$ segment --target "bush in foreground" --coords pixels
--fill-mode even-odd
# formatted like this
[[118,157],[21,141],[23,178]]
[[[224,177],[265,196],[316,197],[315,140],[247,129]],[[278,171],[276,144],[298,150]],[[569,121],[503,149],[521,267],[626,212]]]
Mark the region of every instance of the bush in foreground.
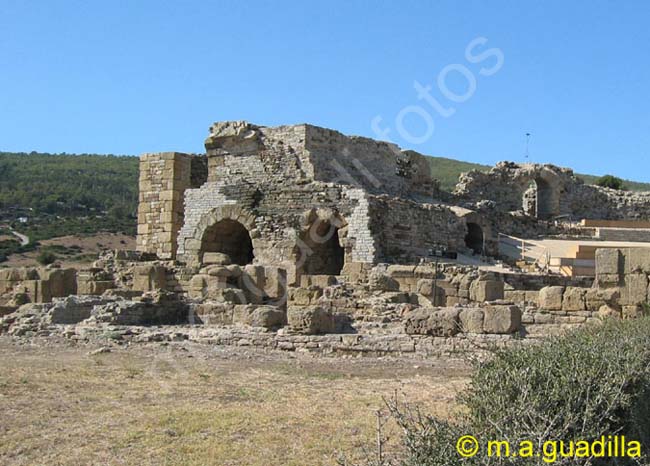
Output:
[[[401,459],[393,463],[376,461],[372,464],[398,464],[404,466],[437,466],[503,464],[527,465],[551,463],[552,447],[545,453],[542,446],[548,441],[564,441],[568,453],[570,441],[594,441],[604,436],[625,435],[626,439],[641,443],[641,453],[646,454],[650,445],[650,317],[636,320],[607,322],[601,326],[585,328],[565,336],[550,339],[539,345],[497,351],[489,360],[478,364],[468,387],[458,398],[464,413],[453,423],[422,414],[407,405],[391,401],[387,402],[391,415],[404,432]],[[515,451],[522,441],[530,441],[541,457],[527,458],[488,457],[486,445],[487,440],[508,441]],[[613,458],[562,458],[558,448],[553,464],[625,465],[630,464],[644,464],[643,459]],[[456,449],[456,443],[463,435],[472,435],[479,440],[479,453],[471,458],[461,458]]]

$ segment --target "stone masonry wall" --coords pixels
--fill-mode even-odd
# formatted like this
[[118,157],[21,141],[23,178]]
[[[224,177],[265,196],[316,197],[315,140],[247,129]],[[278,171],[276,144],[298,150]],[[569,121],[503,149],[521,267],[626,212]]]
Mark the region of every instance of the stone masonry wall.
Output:
[[648,305],[649,296],[650,256],[650,250],[643,248],[631,248],[627,249],[599,249],[596,253],[596,282],[599,288],[616,292],[621,296],[618,302],[622,307],[623,313],[634,314],[641,312],[645,312]]
[[335,131],[304,125],[269,128],[252,125],[245,122],[225,122],[213,124],[206,142],[208,165],[208,182],[199,188],[186,190],[184,202],[185,219],[177,240],[178,258],[190,266],[198,266],[201,260],[202,238],[207,228],[224,219],[236,220],[249,231],[253,244],[255,263],[276,265],[286,268],[290,278],[296,278],[297,249],[306,230],[316,217],[324,221],[330,217],[339,221],[339,237],[347,261],[374,262],[380,259],[417,261],[419,256],[441,243],[454,250],[462,246],[466,225],[447,207],[416,202],[410,198],[430,199],[437,189],[423,157],[416,153],[403,153],[386,144],[364,138],[348,137]]
[[137,250],[141,252],[156,254],[161,259],[175,259],[178,233],[183,223],[184,216],[183,197],[185,190],[191,187],[193,183],[202,184],[207,176],[207,171],[201,157],[175,152],[168,152],[155,154],[144,154],[140,159],[140,165]]
[[[500,212],[521,211],[531,216],[536,216],[539,208],[543,214],[541,218],[551,218],[557,216],[568,216],[574,219],[590,219],[637,220],[650,218],[650,193],[619,191],[586,184],[574,174],[572,170],[551,165],[529,164],[517,164],[509,162],[501,162],[487,172],[473,171],[462,175],[454,191],[455,202],[474,207],[478,203],[490,200]],[[537,189],[530,187],[535,182]]]
[[303,183],[317,181],[357,187],[374,194],[384,193],[393,196],[423,198],[429,200],[440,197],[438,183],[432,179],[428,163],[424,156],[413,151],[401,151],[397,146],[367,138],[345,135],[333,130],[307,125],[271,127],[260,127],[243,121],[215,123],[210,129],[210,134],[206,141],[206,148],[209,159],[209,181],[241,177],[252,183],[268,181]]
[[403,199],[386,196],[370,196],[370,214],[371,222],[370,229],[375,237],[378,248],[378,254],[377,258],[380,262],[408,264],[417,262],[423,257],[431,256],[431,251],[442,246],[450,251],[456,251],[464,245],[464,239],[466,232],[466,223],[447,207],[433,204],[423,204]]

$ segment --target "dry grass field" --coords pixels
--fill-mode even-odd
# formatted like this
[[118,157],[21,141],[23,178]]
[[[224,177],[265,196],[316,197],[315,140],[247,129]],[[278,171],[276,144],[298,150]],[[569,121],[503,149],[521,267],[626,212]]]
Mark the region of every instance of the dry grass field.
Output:
[[376,410],[382,407],[382,397],[391,397],[397,390],[432,413],[449,414],[457,391],[467,382],[468,366],[461,361],[427,360],[318,358],[308,355],[253,351],[249,349],[216,347],[188,344],[112,347],[110,353],[90,354],[96,347],[53,342],[21,345],[3,336],[0,340],[0,465],[265,465],[334,465],[341,451],[353,458],[373,442]]
[[[9,256],[8,260],[0,264],[1,267],[30,267],[39,266],[37,259],[38,255],[43,248],[52,247],[77,248],[74,255],[68,255],[58,254],[58,261],[64,267],[87,267],[95,260],[100,251],[107,249],[116,249],[135,250],[135,238],[124,234],[108,233],[97,233],[99,234],[81,236],[75,235],[59,237],[40,241],[40,247],[34,251],[18,254],[13,254]],[[85,256],[80,260],[78,257]]]

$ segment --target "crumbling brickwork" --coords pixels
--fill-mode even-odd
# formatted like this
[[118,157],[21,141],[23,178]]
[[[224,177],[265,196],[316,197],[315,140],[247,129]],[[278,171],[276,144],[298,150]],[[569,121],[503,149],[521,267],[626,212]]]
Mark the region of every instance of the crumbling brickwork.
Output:
[[[141,160],[141,198],[139,214],[138,247],[140,251],[154,253],[161,259],[175,258],[191,266],[200,267],[205,252],[226,252],[224,248],[249,250],[250,262],[285,267],[292,284],[303,273],[329,273],[350,261],[369,263],[403,261],[417,262],[421,257],[429,255],[434,247],[455,251],[464,246],[466,223],[450,208],[441,204],[438,184],[432,177],[425,157],[412,151],[401,151],[393,145],[365,138],[345,136],[338,132],[309,125],[285,126],[274,128],[261,127],[240,121],[214,124],[206,141],[207,169],[204,182],[199,185],[192,179],[192,156],[177,153],[147,154]],[[343,255],[338,266],[326,257],[339,254]],[[228,242],[219,238],[225,235],[229,237]]]

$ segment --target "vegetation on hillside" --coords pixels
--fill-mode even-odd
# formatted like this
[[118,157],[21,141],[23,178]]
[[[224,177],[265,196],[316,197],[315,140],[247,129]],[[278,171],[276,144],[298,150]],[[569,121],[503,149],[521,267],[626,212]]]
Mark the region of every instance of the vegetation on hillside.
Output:
[[596,181],[596,183],[599,186],[617,190],[626,190],[624,182],[621,178],[616,177],[612,175],[605,175]]
[[468,172],[473,170],[484,171],[488,171],[491,167],[486,165],[482,165],[473,163],[460,161],[452,159],[440,157],[429,157],[432,176],[440,181],[442,189],[449,192],[453,191],[454,188],[458,181],[459,177],[462,173]]
[[138,159],[134,157],[84,154],[80,155],[33,153],[14,153],[0,152],[0,221],[36,240],[69,234],[92,233],[99,231],[127,232],[134,235],[138,193]]

